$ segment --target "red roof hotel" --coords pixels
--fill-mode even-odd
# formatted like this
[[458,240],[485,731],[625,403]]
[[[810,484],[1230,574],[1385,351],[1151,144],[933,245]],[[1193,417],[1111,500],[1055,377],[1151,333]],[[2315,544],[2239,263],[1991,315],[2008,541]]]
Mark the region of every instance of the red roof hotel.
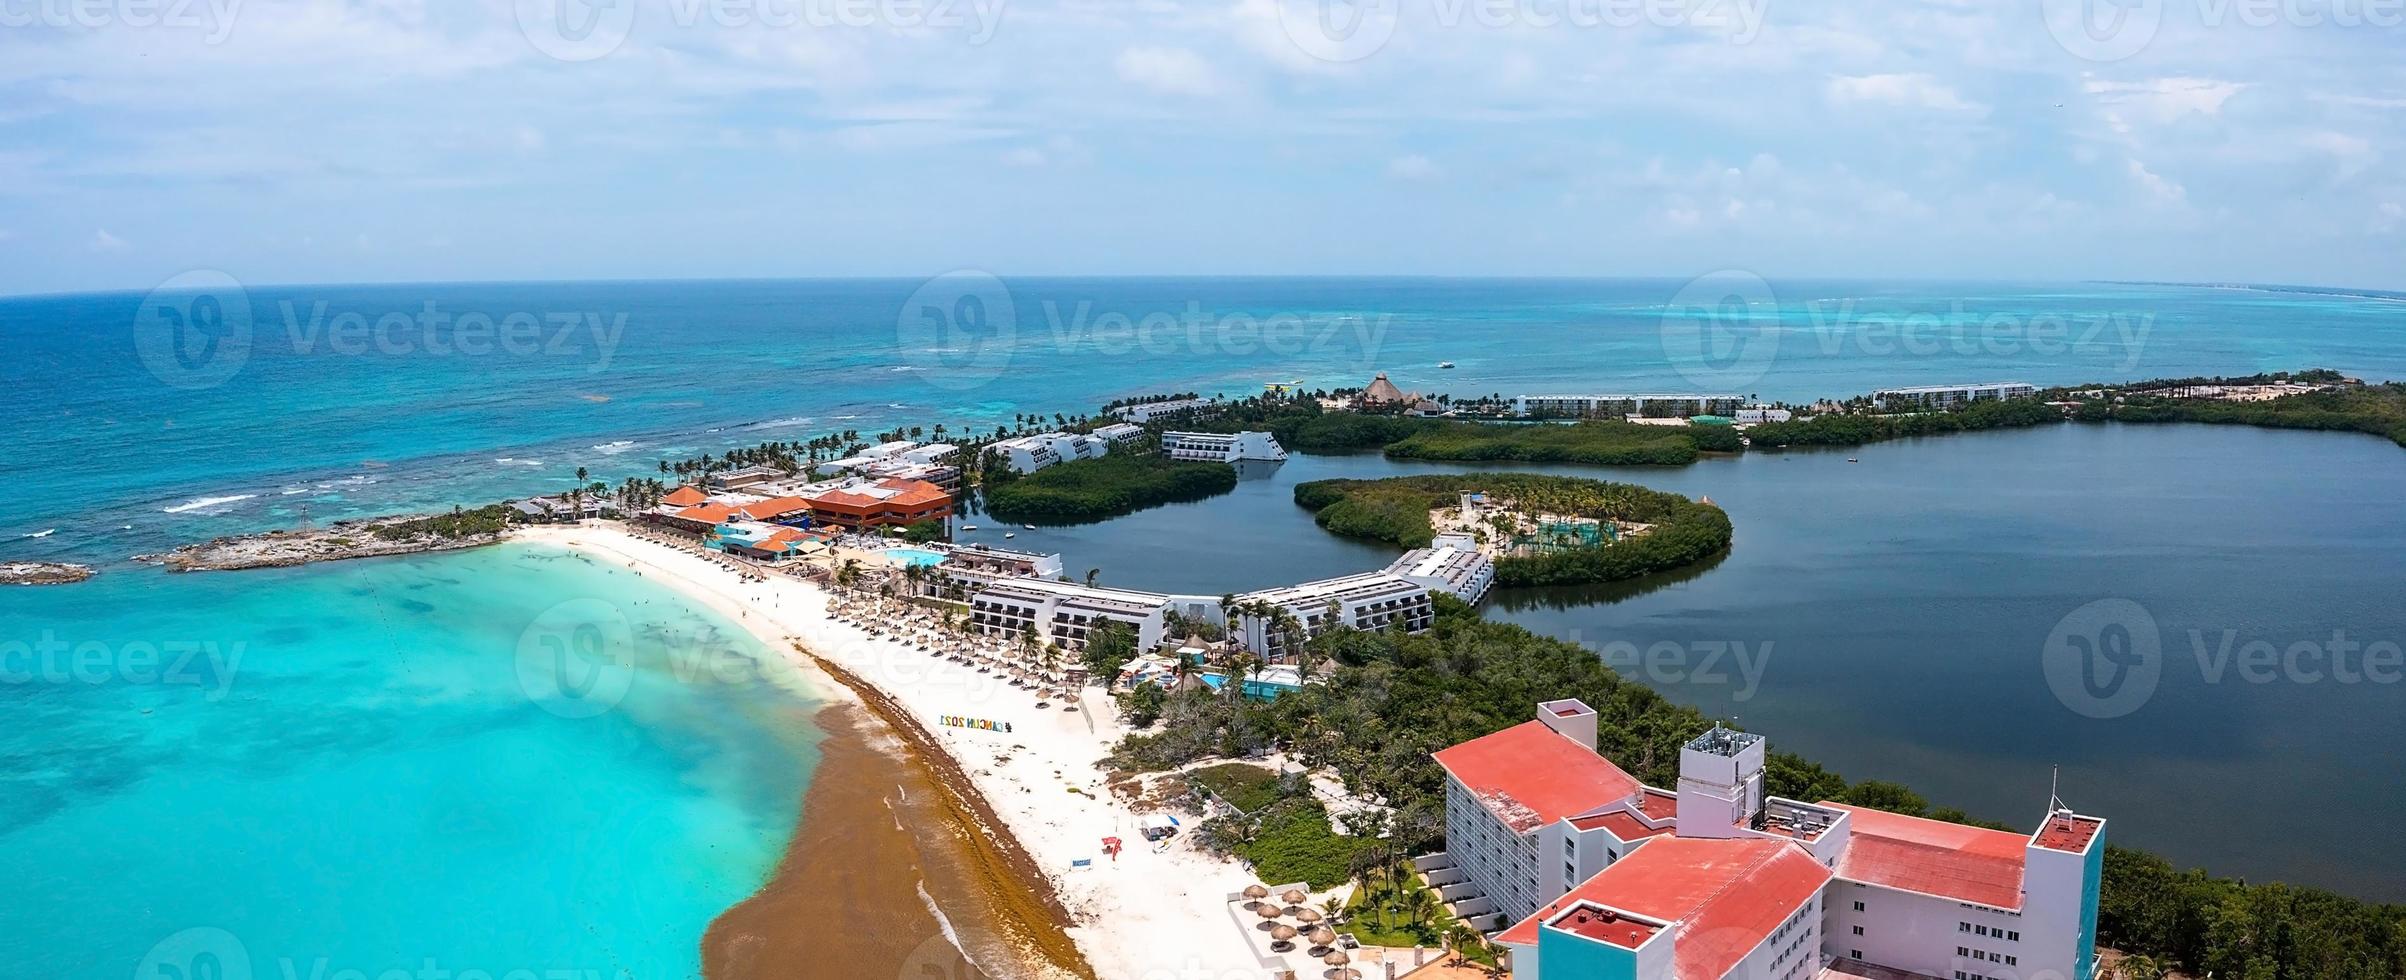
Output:
[[1434,758],[1448,772],[1447,851],[1416,861],[1458,917],[1497,936],[1519,980],[1828,980],[1865,976],[1903,980],[2015,980],[2043,976],[2091,980],[2104,822],[2053,802],[2039,830],[2030,834],[1992,830],[1828,802],[1810,804],[1765,793],[1763,737],[1716,727],[1682,747],[1677,791],[1645,787],[1595,751],[1595,712],[1576,700],[1540,704],[1537,720],[1440,751]]

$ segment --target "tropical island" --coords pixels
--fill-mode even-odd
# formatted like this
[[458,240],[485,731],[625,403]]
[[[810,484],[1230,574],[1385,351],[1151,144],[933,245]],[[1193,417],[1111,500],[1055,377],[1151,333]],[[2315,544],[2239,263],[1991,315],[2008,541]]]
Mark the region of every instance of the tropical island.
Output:
[[447,514],[407,515],[337,522],[321,528],[285,529],[250,535],[220,537],[207,542],[181,546],[167,552],[133,556],[136,561],[156,564],[176,572],[232,570],[297,566],[315,562],[448,551],[490,545],[503,540],[517,515],[508,505],[496,504],[472,509],[456,508]]
[[1158,453],[1117,452],[1097,458],[1068,461],[1023,475],[1006,463],[984,467],[981,482],[986,510],[1003,521],[1041,525],[1063,525],[1098,521],[1165,504],[1202,500],[1232,491],[1239,481],[1234,467],[1224,462],[1171,459]]
[[95,574],[95,570],[88,565],[65,563],[22,561],[0,562],[0,585],[41,585],[70,584],[87,580]]
[[1682,568],[1705,560],[1729,548],[1733,529],[1726,514],[1709,503],[1633,485],[1566,477],[1502,473],[1477,475],[1397,477],[1379,480],[1323,480],[1296,485],[1296,504],[1314,512],[1316,524],[1334,533],[1413,548],[1428,547],[1440,530],[1469,537],[1495,561],[1496,584],[1507,587],[1588,584],[1622,580]]

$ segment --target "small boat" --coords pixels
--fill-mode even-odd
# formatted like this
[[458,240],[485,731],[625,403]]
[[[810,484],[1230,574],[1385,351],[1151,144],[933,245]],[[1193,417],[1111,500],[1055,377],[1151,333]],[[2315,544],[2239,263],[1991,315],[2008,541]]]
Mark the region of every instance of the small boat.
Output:
[[1035,525],[1029,524],[1023,525],[1023,529],[1030,530],[1032,531],[1037,529]]
[[964,531],[975,531],[979,529],[976,525],[963,525],[961,529]]
[[1006,539],[1015,538],[1015,533],[1011,532],[1006,532],[1004,536]]
[[1851,463],[1855,463],[1859,462],[1859,459],[1852,457],[1846,458],[1846,462]]
[[1441,361],[1438,366],[1441,369],[1451,369],[1455,368],[1455,363],[1451,361]]
[[48,537],[56,533],[56,529],[54,528],[24,535],[23,537],[31,539],[39,539]]

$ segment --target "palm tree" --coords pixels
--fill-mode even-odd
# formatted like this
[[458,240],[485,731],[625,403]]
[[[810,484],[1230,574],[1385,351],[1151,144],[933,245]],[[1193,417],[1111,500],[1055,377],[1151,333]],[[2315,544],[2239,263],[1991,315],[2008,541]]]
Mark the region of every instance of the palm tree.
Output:
[[835,574],[835,581],[838,586],[850,587],[858,582],[860,574],[858,559],[847,558],[842,561]]
[[1089,568],[1085,574],[1084,582],[1086,586],[1090,588],[1094,587],[1100,572],[1100,568]]

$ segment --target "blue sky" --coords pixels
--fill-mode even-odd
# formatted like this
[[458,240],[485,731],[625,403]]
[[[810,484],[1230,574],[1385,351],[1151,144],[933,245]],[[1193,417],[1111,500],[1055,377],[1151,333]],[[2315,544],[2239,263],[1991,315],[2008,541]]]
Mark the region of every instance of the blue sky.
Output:
[[0,294],[150,286],[187,268],[219,269],[247,282],[932,274],[963,267],[1009,274],[1292,273],[1686,276],[1735,267],[1775,277],[2171,278],[2406,288],[2406,0],[2053,0],[1841,3],[1792,0],[754,0],[78,0],[0,0]]

